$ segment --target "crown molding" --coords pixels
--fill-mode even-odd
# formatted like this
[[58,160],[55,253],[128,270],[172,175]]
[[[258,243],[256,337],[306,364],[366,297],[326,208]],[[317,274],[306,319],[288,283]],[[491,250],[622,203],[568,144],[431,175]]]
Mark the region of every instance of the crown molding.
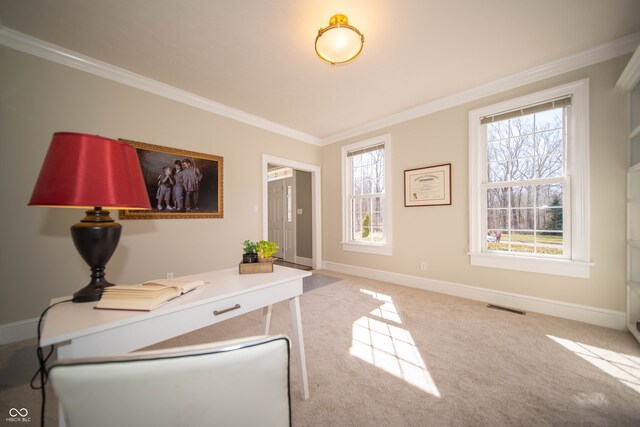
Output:
[[[109,64],[60,47],[2,26],[0,30],[0,44],[10,48],[83,71],[197,108],[300,141],[318,146],[324,146],[385,128],[495,94],[591,65],[633,52],[640,43],[640,32],[634,33],[619,39],[605,43],[588,50],[518,73],[505,77],[483,85],[429,102],[347,130],[324,138],[319,138],[174,87]],[[634,65],[629,65],[615,86],[622,90],[637,78],[640,73],[640,55],[636,53]]]
[[174,87],[95,59],[83,55],[2,26],[0,30],[0,44],[13,49],[63,65],[86,72],[160,96],[237,121],[307,143],[315,145],[320,145],[320,139],[316,137],[259,117],[183,90]]
[[616,84],[616,88],[621,91],[628,92],[632,90],[640,80],[640,45],[638,45],[623,72],[619,78]]
[[[320,145],[324,146],[385,128],[420,117],[522,86],[621,56],[633,52],[640,43],[640,31],[616,40],[599,45],[595,47],[559,60],[553,61],[543,65],[529,69],[459,93],[444,97],[386,117],[321,139]],[[628,74],[636,73],[629,79],[637,79],[640,72],[640,54],[636,53],[636,65]]]

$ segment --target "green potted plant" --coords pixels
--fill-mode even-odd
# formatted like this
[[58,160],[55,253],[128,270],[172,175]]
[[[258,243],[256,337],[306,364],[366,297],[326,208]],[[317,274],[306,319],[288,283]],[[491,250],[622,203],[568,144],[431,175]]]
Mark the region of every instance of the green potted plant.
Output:
[[258,261],[258,255],[256,245],[256,243],[249,240],[245,240],[242,244],[244,253],[243,254],[242,263],[254,263]]
[[256,248],[258,255],[258,262],[267,262],[272,261],[272,255],[278,251],[279,247],[275,242],[262,240],[256,243]]

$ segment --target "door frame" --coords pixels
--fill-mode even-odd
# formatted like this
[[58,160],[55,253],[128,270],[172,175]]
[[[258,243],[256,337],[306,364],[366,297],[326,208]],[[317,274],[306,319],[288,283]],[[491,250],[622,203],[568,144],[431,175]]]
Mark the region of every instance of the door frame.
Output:
[[263,153],[262,159],[262,235],[264,240],[268,240],[268,181],[267,177],[268,167],[270,163],[311,173],[312,201],[312,235],[313,245],[312,264],[314,269],[322,269],[322,236],[321,227],[322,223],[321,210],[321,168],[318,166],[284,158],[278,157]]

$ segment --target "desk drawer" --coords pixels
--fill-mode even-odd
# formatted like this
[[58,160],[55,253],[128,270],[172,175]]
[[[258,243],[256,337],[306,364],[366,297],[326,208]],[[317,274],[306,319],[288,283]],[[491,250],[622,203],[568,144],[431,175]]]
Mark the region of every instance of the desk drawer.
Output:
[[301,283],[290,282],[256,291],[250,292],[229,298],[204,304],[196,308],[189,309],[197,315],[197,322],[205,322],[204,326],[215,323],[285,300],[289,299],[301,294]]
[[[201,305],[191,306],[162,314],[153,312],[137,321],[73,339],[73,349],[68,349],[70,353],[65,353],[65,357],[84,357],[108,354],[125,353],[217,323],[251,311],[295,297],[302,293],[302,279],[284,283],[223,299],[210,302],[204,301]],[[256,335],[261,334],[256,330]]]

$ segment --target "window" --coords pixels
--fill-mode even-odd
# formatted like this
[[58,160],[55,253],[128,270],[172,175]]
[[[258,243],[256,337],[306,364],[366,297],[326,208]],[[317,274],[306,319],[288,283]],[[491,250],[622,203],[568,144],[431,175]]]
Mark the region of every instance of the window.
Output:
[[470,160],[471,214],[470,227],[471,264],[476,265],[581,277],[589,277],[588,238],[588,118],[587,111],[588,80],[575,83],[470,112]]
[[379,137],[342,147],[343,172],[343,249],[347,250],[378,254],[391,255],[391,216],[390,175],[391,142],[389,135]]

